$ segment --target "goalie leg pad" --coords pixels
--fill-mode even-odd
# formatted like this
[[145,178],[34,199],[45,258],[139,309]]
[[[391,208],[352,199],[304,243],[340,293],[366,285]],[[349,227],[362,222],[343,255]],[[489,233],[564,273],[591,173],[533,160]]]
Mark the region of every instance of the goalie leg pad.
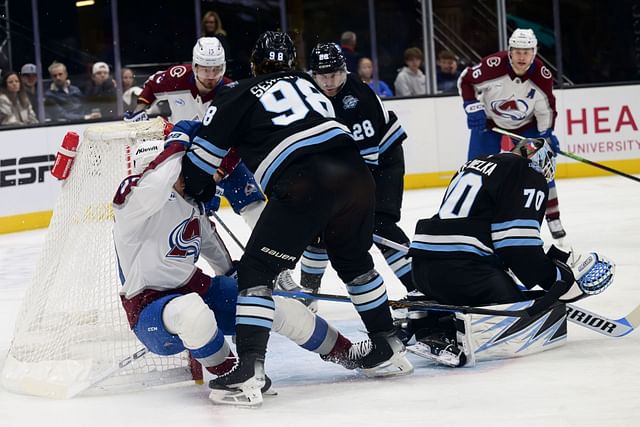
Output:
[[313,313],[299,301],[288,298],[278,297],[274,297],[275,309],[275,315],[273,325],[273,330],[278,333],[287,337],[300,346],[307,350],[322,354],[326,354],[330,352],[335,345],[338,338],[338,331],[330,325],[322,318]]
[[247,206],[257,201],[267,201],[256,179],[243,162],[240,162],[231,174],[224,179],[218,184],[223,190],[224,197],[229,201],[234,211],[238,214]]

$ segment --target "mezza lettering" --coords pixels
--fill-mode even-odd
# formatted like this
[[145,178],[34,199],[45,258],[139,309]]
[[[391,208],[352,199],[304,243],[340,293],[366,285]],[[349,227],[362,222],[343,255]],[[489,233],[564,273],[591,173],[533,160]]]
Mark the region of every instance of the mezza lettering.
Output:
[[262,247],[261,250],[263,252],[274,257],[289,261],[296,261],[297,257],[293,256],[271,249],[267,247]]
[[472,169],[476,170],[485,175],[491,175],[497,166],[497,164],[492,162],[481,160],[473,160],[464,164],[461,170]]
[[613,323],[571,307],[567,306],[567,314],[569,318],[593,328],[598,328],[608,333],[613,333],[614,329],[616,329],[617,325]]

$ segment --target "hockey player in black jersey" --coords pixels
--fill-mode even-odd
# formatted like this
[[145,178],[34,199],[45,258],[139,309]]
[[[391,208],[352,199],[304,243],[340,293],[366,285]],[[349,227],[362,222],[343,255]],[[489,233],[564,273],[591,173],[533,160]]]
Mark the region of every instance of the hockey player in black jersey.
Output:
[[[376,184],[375,195],[375,220],[374,232],[382,237],[409,246],[409,238],[397,224],[400,219],[403,193],[403,183],[405,167],[402,141],[406,139],[406,133],[392,111],[387,111],[379,98],[368,85],[362,83],[356,75],[347,73],[345,58],[339,47],[333,43],[320,43],[313,49],[310,59],[311,72],[315,81],[330,99],[336,114],[336,118],[350,129],[365,162],[370,168]],[[301,263],[301,285],[317,292],[328,261],[328,257],[321,237],[305,250]],[[405,255],[397,250],[378,245],[390,267],[408,290],[414,289],[411,279],[411,262]]]
[[272,292],[274,277],[283,269],[293,267],[312,238],[323,232],[329,258],[347,288],[353,302],[369,333],[370,341],[357,365],[369,375],[390,375],[411,372],[413,368],[405,357],[405,348],[395,334],[382,277],[375,271],[373,261],[368,251],[372,244],[374,195],[374,182],[359,154],[347,127],[334,120],[334,108],[306,73],[293,71],[295,50],[291,39],[285,33],[267,32],[259,37],[250,60],[255,77],[238,83],[220,94],[209,108],[197,135],[180,135],[179,131],[168,140],[187,140],[190,147],[187,157],[202,170],[202,180],[209,180],[230,147],[235,147],[270,199],[254,229],[238,266],[238,296],[236,318],[236,344],[240,363],[231,373],[211,381],[210,387],[224,391],[214,402],[224,404],[246,403],[258,405],[262,402],[261,387],[265,384],[264,359],[274,316]]
[[[547,292],[542,294],[555,297],[544,299],[549,306],[553,301],[572,302],[591,294],[602,292],[611,282],[613,275],[613,263],[594,253],[587,254],[567,265],[569,255],[553,246],[545,254],[540,233],[548,195],[548,181],[553,179],[555,170],[555,155],[545,139],[524,139],[510,152],[475,159],[464,164],[450,182],[438,213],[431,218],[418,221],[409,253],[412,257],[413,275],[416,287],[429,298],[444,304],[474,306],[517,302],[530,300],[532,295],[517,285],[514,277],[529,290],[537,285]],[[431,312],[425,319],[412,322],[418,341],[427,342],[434,354],[446,349],[461,352],[450,345],[455,339],[453,323]],[[563,307],[558,313],[563,317]]]

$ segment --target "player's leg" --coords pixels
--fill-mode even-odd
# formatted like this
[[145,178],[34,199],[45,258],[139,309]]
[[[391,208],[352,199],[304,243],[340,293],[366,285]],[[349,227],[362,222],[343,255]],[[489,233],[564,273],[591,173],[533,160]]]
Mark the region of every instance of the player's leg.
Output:
[[236,359],[217,324],[214,313],[197,293],[190,293],[185,295],[175,294],[166,295],[150,303],[141,311],[137,322],[133,329],[138,338],[153,353],[163,355],[177,354],[187,348],[193,357],[210,372],[216,375],[221,375],[229,371],[233,368]]
[[[380,236],[409,247],[410,239],[398,225],[401,215],[401,210],[404,187],[404,175],[405,169],[403,148],[399,144],[385,152],[380,158],[378,167],[372,173],[376,186],[375,192],[376,196],[374,233]],[[389,266],[408,291],[415,289],[411,279],[411,261],[405,254],[395,249],[377,244]]]
[[266,198],[255,179],[253,175],[248,169],[241,160],[231,174],[221,181],[218,186],[223,189],[223,195],[229,202],[235,213],[241,215],[250,228],[254,228],[263,209],[266,202]]
[[301,276],[300,285],[313,291],[318,292],[321,282],[321,280],[325,272],[329,262],[329,260],[323,237],[319,235],[304,251],[301,260]]
[[324,180],[330,185],[334,182],[334,195],[338,208],[326,226],[324,234],[329,257],[341,280],[346,283],[351,299],[369,334],[373,348],[362,362],[369,375],[392,375],[412,372],[413,368],[406,359],[404,346],[396,335],[391,317],[385,285],[383,279],[376,271],[369,250],[372,244],[374,195],[374,182],[365,165],[357,158],[346,153],[334,162],[335,167],[328,170]]
[[472,129],[470,132],[470,138],[468,154],[468,161],[485,155],[496,154],[500,152],[500,147],[501,135],[487,129],[480,130],[478,129]]

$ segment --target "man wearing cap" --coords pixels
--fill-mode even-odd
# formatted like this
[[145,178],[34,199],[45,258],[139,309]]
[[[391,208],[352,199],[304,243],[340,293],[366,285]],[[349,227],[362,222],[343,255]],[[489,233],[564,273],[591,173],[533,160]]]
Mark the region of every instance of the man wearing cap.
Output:
[[55,61],[47,68],[52,81],[50,86],[45,92],[45,106],[46,116],[48,120],[57,121],[79,121],[100,118],[100,113],[96,112],[92,113],[85,111],[82,93],[78,87],[71,84],[65,64]]
[[100,112],[101,117],[114,117],[116,113],[116,83],[110,76],[109,66],[104,62],[97,62],[92,65],[91,81],[85,87],[84,94],[86,107],[90,112],[95,113]]
[[31,104],[35,111],[37,108],[37,93],[36,89],[37,79],[37,73],[36,66],[31,63],[27,63],[22,66],[21,70],[20,77],[22,84],[23,89],[27,95]]

